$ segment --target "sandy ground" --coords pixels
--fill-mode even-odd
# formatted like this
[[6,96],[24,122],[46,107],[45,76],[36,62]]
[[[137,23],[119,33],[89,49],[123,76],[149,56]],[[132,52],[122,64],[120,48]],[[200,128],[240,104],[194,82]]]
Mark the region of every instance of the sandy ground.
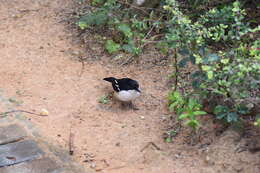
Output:
[[[98,172],[111,173],[193,173],[241,172],[254,173],[259,172],[259,155],[244,152],[231,162],[223,166],[225,160],[218,162],[210,161],[218,150],[213,151],[207,155],[207,151],[186,145],[181,138],[170,144],[164,142],[162,136],[165,129],[165,120],[168,114],[164,101],[167,93],[167,66],[153,66],[145,68],[141,65],[133,65],[118,67],[105,61],[87,61],[81,75],[82,65],[76,58],[79,52],[88,54],[78,43],[73,42],[72,35],[67,29],[60,16],[64,13],[70,12],[73,4],[73,0],[0,0],[0,82],[0,87],[8,97],[17,99],[17,109],[39,112],[43,108],[49,110],[49,116],[41,117],[25,114],[39,129],[45,138],[63,148],[67,149],[70,131],[75,134],[74,141],[75,150],[73,157],[77,162]],[[101,79],[108,76],[123,77],[130,77],[139,81],[142,91],[142,96],[135,103],[140,110],[136,111],[121,109],[120,105],[113,101],[105,105],[98,102],[99,98],[111,91],[111,86]],[[245,165],[238,169],[232,168],[243,163]],[[154,143],[159,149],[150,145],[146,147],[149,142]],[[236,159],[247,157],[243,162]],[[231,140],[230,147],[232,148],[235,141]],[[212,148],[216,147],[222,144],[217,143]],[[225,152],[217,160],[221,160]],[[224,157],[227,161],[231,159]],[[104,54],[102,58],[106,58]]]

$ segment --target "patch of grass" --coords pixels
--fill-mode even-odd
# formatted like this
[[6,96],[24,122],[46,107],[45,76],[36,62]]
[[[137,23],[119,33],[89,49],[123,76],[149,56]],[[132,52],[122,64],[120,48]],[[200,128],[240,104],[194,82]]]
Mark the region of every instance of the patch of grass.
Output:
[[104,95],[100,96],[100,98],[98,100],[99,103],[104,104],[108,104],[110,100],[110,96],[112,95],[109,94]]
[[21,105],[23,102],[24,101],[20,101],[14,98],[9,98],[8,100],[9,102],[14,104],[17,105]]

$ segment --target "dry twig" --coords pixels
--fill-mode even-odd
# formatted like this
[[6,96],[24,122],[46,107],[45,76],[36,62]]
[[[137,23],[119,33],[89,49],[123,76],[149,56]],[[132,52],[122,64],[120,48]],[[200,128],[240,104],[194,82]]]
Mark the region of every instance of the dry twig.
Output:
[[148,147],[151,145],[157,150],[162,150],[153,142],[148,142],[140,151],[142,152]]
[[0,113],[0,115],[4,115],[2,116],[0,116],[0,118],[2,118],[7,116],[7,114],[19,112],[22,112],[35,115],[39,116],[43,116],[45,115],[35,113],[33,112],[22,110],[11,110],[13,111],[9,111]]
[[71,129],[70,127],[69,141],[69,154],[72,155],[74,154],[74,132],[73,134]]

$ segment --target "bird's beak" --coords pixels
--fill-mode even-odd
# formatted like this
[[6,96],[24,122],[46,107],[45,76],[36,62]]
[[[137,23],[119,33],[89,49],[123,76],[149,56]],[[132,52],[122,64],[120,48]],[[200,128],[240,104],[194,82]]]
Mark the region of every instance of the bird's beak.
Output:
[[141,90],[138,88],[136,88],[136,92],[137,91],[141,93]]

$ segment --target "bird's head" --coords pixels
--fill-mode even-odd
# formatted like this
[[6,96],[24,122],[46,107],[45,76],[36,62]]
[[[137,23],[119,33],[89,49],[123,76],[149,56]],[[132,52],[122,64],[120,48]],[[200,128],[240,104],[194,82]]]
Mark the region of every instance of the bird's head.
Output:
[[129,83],[130,86],[135,90],[139,92],[141,92],[139,88],[139,85],[137,81],[133,80],[132,79]]
[[108,78],[104,78],[103,80],[113,83],[116,81],[116,78],[112,77],[106,77]]

